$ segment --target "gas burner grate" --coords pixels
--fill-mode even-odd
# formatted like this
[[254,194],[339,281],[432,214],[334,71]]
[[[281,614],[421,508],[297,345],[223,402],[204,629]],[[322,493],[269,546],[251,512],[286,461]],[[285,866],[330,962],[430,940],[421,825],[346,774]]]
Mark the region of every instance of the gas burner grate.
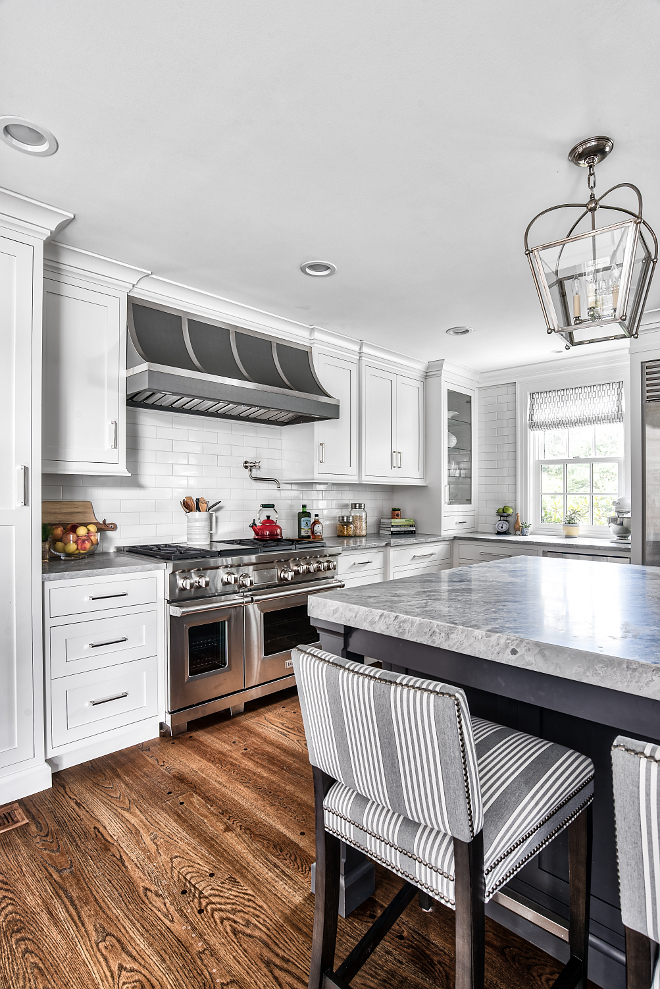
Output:
[[220,545],[236,545],[248,547],[255,553],[260,553],[284,550],[298,550],[304,548],[324,548],[327,544],[322,540],[300,539],[260,540],[253,538],[241,538],[229,541],[220,541]]
[[217,558],[221,553],[217,550],[210,550],[183,545],[167,544],[153,544],[151,545],[136,545],[124,547],[123,551],[164,560],[196,559],[205,558]]

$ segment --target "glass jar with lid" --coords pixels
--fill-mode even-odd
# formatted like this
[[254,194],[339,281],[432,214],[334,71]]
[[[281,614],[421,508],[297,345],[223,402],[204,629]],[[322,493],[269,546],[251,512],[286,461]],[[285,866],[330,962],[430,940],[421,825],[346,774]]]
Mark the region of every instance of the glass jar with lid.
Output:
[[353,519],[352,515],[339,515],[337,523],[337,536],[342,537],[349,537],[354,535],[353,524]]
[[367,513],[364,503],[351,503],[351,511],[353,526],[353,536],[367,536]]

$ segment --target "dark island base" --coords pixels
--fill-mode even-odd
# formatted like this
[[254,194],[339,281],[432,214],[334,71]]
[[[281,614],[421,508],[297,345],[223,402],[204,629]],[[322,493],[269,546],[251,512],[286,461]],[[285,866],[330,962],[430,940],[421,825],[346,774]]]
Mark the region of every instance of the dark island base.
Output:
[[[660,743],[660,702],[449,651],[313,618],[324,650],[361,662],[366,655],[395,671],[425,676],[464,688],[472,714],[575,749],[592,758],[596,771],[590,939],[590,980],[607,989],[625,989],[625,943],[619,905],[610,752],[613,739],[621,733]],[[550,932],[568,923],[568,852],[566,835],[562,834],[524,868],[502,890],[516,913],[494,900],[487,906],[487,915],[564,962],[568,956],[566,941]],[[369,889],[362,856],[343,877],[345,902],[353,908],[366,898],[361,891]],[[524,918],[528,909],[545,918],[544,929]]]

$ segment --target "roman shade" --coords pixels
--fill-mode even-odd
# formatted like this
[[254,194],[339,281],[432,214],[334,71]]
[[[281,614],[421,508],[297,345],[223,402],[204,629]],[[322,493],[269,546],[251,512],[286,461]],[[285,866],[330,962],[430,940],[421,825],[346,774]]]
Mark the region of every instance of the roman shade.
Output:
[[623,422],[623,381],[614,381],[605,383],[544,391],[530,393],[529,417],[527,421],[531,430],[544,430],[561,429],[605,423]]

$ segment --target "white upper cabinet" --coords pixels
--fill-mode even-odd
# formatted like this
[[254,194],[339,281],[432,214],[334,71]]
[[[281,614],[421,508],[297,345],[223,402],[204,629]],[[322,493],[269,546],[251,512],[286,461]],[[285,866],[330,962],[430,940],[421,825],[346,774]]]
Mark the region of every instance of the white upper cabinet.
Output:
[[424,385],[422,380],[365,362],[363,368],[362,437],[363,446],[362,479],[371,482],[380,480],[396,484],[419,483],[424,481]]
[[358,481],[358,354],[345,353],[339,354],[321,349],[314,349],[314,366],[319,380],[324,389],[340,402],[340,415],[338,419],[282,427],[283,457],[286,481]]
[[144,271],[58,245],[49,245],[45,262],[43,372],[43,470],[50,473],[106,474],[126,474],[125,412],[126,398],[125,358],[127,293]]

